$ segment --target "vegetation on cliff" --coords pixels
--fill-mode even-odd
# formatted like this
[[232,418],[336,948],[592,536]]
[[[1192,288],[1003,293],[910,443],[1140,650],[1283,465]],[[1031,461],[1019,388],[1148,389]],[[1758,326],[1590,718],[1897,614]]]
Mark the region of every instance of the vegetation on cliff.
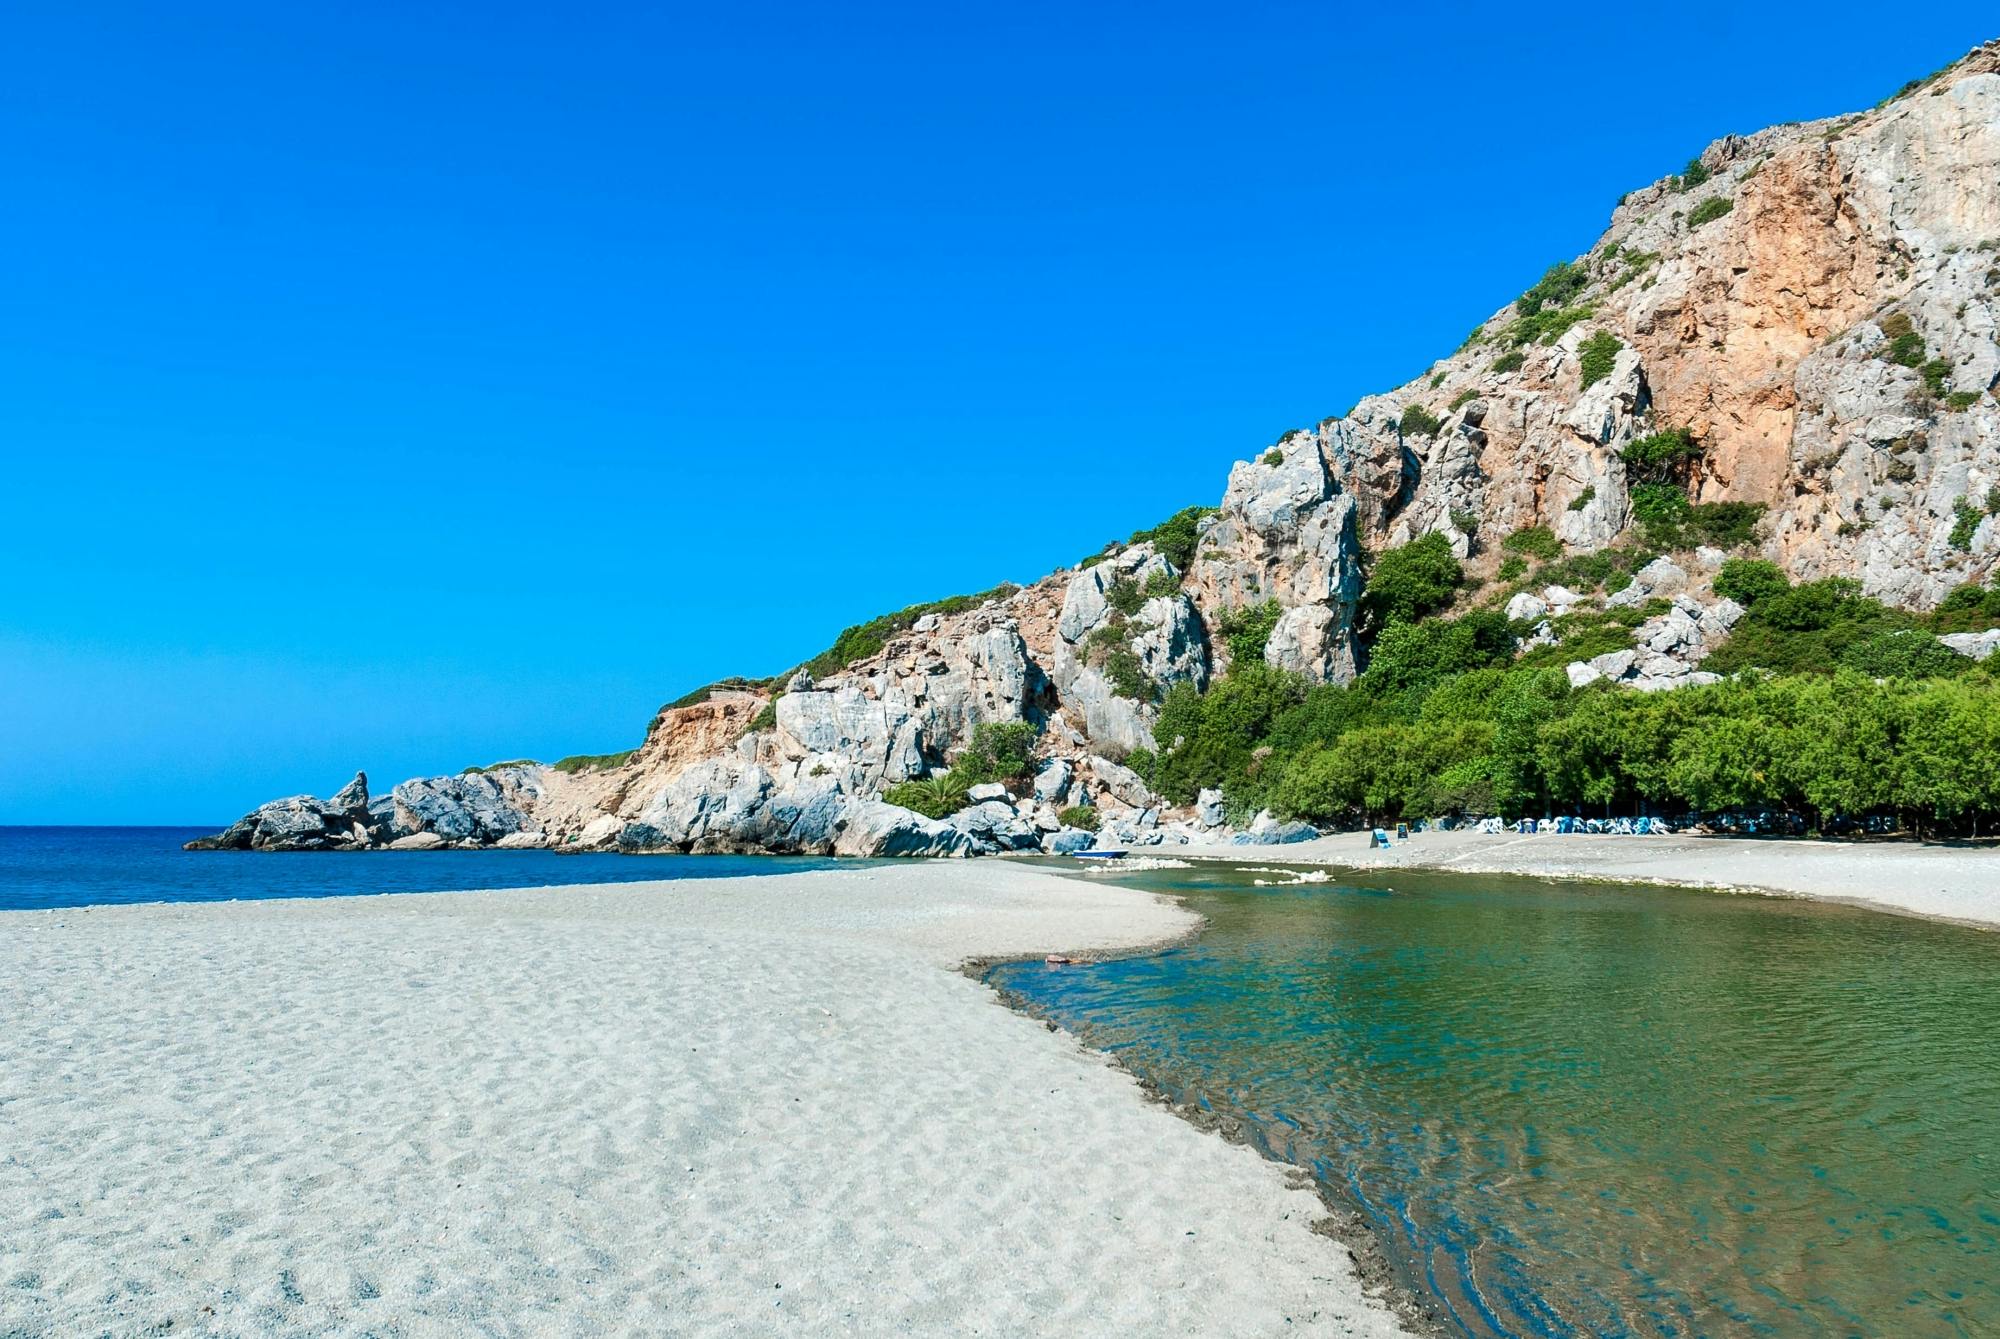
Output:
[[[1135,755],[1130,764],[1170,801],[1190,803],[1201,788],[1218,787],[1238,817],[1268,807],[1283,817],[1331,823],[1461,813],[1520,815],[1601,810],[1670,812],[1768,806],[1800,812],[1829,827],[1880,812],[1920,827],[1991,830],[2000,809],[2000,682],[1988,668],[1937,643],[1937,633],[2000,627],[2000,590],[1964,585],[1932,616],[1900,611],[1863,596],[1854,582],[1837,578],[1794,584],[1768,560],[1733,559],[1716,575],[1715,592],[1747,607],[1735,632],[1704,664],[1734,678],[1660,693],[1633,693],[1602,683],[1572,688],[1562,664],[1631,647],[1631,630],[1668,602],[1576,611],[1551,620],[1557,642],[1517,654],[1519,632],[1497,609],[1386,619],[1365,672],[1352,685],[1318,684],[1260,662],[1240,661],[1204,695],[1182,685],[1167,695],[1156,730],[1159,752]],[[1427,596],[1445,589],[1443,566],[1426,549],[1389,562],[1415,544],[1380,558],[1371,587],[1387,568],[1392,591],[1425,572]],[[1575,563],[1578,586],[1599,567],[1631,577],[1601,552],[1546,564],[1536,578]]]

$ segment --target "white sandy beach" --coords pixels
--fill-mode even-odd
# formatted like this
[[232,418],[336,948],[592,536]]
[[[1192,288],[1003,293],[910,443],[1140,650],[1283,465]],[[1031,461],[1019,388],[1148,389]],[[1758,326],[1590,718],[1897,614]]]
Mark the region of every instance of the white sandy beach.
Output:
[[1984,925],[2000,925],[2000,850],[1907,843],[1854,843],[1691,835],[1649,836],[1428,832],[1371,851],[1365,829],[1279,847],[1195,846],[1173,852],[1205,858],[1368,869],[1423,868],[1456,873],[1497,873],[1552,878],[1582,878],[1775,893],[1865,905],[1882,910]]
[[968,957],[1134,945],[1187,932],[1192,915],[1148,896],[988,862],[525,891],[0,913],[0,1334],[964,1334],[1397,1335],[1404,1327],[1363,1293],[1345,1250],[1309,1230],[1324,1210],[1282,1170],[1145,1102],[1133,1080],[950,969]]

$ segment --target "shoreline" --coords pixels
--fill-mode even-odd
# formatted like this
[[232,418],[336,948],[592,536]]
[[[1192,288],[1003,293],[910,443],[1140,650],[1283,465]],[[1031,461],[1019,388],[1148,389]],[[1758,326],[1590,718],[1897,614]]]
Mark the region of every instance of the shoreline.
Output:
[[1142,952],[1198,932],[1200,919],[1170,898],[993,862],[924,863],[779,875],[464,893],[109,905],[0,916],[0,997],[26,1025],[0,1042],[17,1155],[0,1168],[0,1328],[53,1331],[209,1323],[253,1330],[496,1323],[558,1333],[652,1330],[1139,1332],[1252,1335],[1284,1328],[1388,1338],[1412,1332],[1342,1250],[1329,1251],[1322,1199],[1278,1164],[1203,1136],[1102,1055],[1013,1009],[963,971],[973,959]]
[[2000,928],[2000,850],[1919,845],[1843,843],[1802,838],[1757,838],[1679,834],[1665,836],[1428,832],[1370,851],[1366,829],[1280,846],[1193,845],[1173,849],[1182,858],[1235,862],[1255,861],[1346,870],[1362,875],[1402,869],[1451,874],[1481,874],[1695,889],[1820,901],[1992,930]]

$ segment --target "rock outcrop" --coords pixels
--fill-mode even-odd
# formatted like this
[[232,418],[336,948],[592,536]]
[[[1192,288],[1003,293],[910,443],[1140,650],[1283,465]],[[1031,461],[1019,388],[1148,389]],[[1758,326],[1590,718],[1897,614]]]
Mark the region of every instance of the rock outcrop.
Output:
[[[270,802],[200,845],[244,849],[347,849],[539,845],[564,850],[957,855],[1078,846],[1094,839],[1062,817],[1072,807],[1097,811],[1103,840],[1159,845],[1227,831],[1220,794],[1174,811],[1124,761],[1172,742],[1155,738],[1164,696],[1182,684],[1200,690],[1229,668],[1225,621],[1269,619],[1264,660],[1317,681],[1348,682],[1367,667],[1369,634],[1360,607],[1370,555],[1436,532],[1479,578],[1494,576],[1510,534],[1543,526],[1574,556],[1631,534],[1637,485],[1623,455],[1639,439],[1683,431],[1694,452],[1681,481],[1694,501],[1752,503],[1764,509],[1747,547],[1801,580],[1843,575],[1886,603],[1927,610],[1960,583],[1992,579],[2000,549],[2000,42],[1869,112],[1717,140],[1688,171],[1629,193],[1596,246],[1484,321],[1460,349],[1412,379],[1231,466],[1220,504],[1168,541],[1165,528],[1033,584],[897,620],[871,653],[771,682],[730,681],[660,713],[633,755],[411,780],[372,800],[362,777],[325,802],[306,795]],[[1570,681],[1660,690],[1712,679],[1701,666],[1743,612],[1711,591],[1723,552],[1705,549],[1656,560],[1603,601],[1553,583],[1514,594],[1503,610],[1532,647],[1557,641],[1565,619],[1622,616],[1633,646],[1568,665]],[[1037,772],[939,822],[883,801],[887,789],[946,770],[982,724],[1012,722],[1039,728]],[[1944,640],[1963,655],[1990,656],[2000,637],[1964,633]],[[1278,842],[1298,833],[1265,823],[1245,837]]]

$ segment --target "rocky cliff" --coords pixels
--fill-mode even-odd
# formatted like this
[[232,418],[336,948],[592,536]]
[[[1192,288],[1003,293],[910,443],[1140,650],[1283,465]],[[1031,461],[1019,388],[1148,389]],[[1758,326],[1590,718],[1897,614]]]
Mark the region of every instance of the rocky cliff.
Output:
[[[265,805],[203,846],[303,849],[535,845],[567,850],[811,852],[950,855],[1088,843],[1062,814],[1088,807],[1117,842],[1171,842],[1220,828],[1218,797],[1169,811],[1121,761],[1152,746],[1160,694],[1176,683],[1202,689],[1228,666],[1226,628],[1257,611],[1271,620],[1264,658],[1323,682],[1353,679],[1369,657],[1361,597],[1371,556],[1435,532],[1481,577],[1500,567],[1506,537],[1544,526],[1570,555],[1619,544],[1650,499],[1635,443],[1667,443],[1678,505],[1744,504],[1725,543],[1758,552],[1800,579],[1847,575],[1883,602],[1926,610],[1963,582],[1989,580],[2000,545],[2000,334],[2000,43],[1991,43],[1867,113],[1720,139],[1678,173],[1627,195],[1598,244],[1501,309],[1423,376],[1259,450],[1230,470],[1222,501],[1025,588],[878,621],[861,650],[772,682],[732,681],[660,713],[633,755],[572,765],[516,764],[459,776],[410,780],[375,798],[361,777],[328,802],[302,796]],[[1742,612],[1707,589],[1723,550],[1692,543],[1604,601],[1556,585],[1514,593],[1505,611],[1536,638],[1576,606],[1671,601],[1636,631],[1633,648],[1571,664],[1569,677],[1662,689],[1708,677],[1698,666]],[[1039,728],[1038,768],[935,821],[882,800],[889,786],[943,772],[980,724],[1018,720]],[[1255,840],[1290,835],[1264,820]],[[1954,649],[1990,653],[1991,638]]]

